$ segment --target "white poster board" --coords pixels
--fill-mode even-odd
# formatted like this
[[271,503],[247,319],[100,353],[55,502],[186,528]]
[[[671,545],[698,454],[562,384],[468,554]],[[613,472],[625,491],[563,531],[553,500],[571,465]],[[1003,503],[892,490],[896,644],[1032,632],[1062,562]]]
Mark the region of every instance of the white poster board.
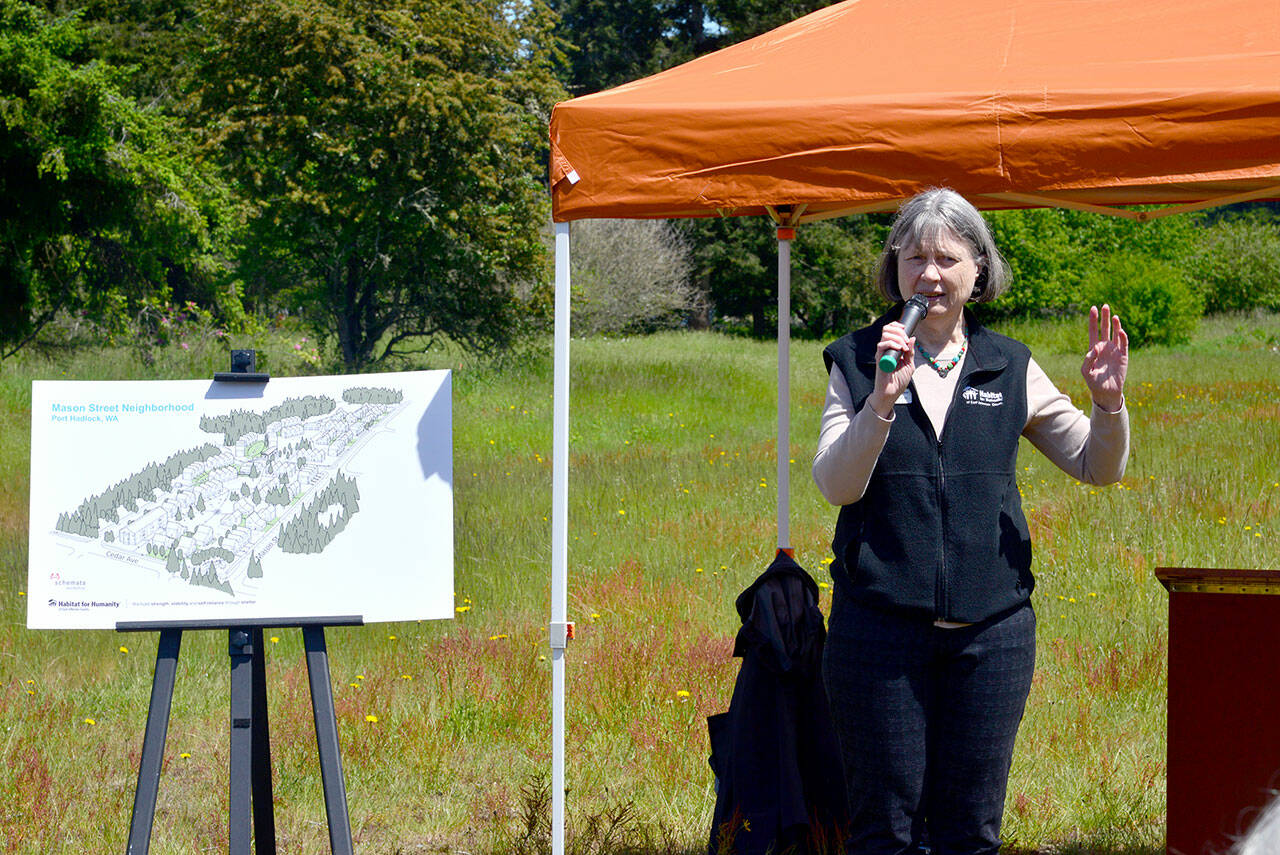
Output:
[[200,381],[91,382],[33,382],[28,623],[29,628],[115,628],[118,622],[233,621],[359,616],[366,622],[453,617],[451,374],[447,370],[385,374],[273,379],[265,384]]

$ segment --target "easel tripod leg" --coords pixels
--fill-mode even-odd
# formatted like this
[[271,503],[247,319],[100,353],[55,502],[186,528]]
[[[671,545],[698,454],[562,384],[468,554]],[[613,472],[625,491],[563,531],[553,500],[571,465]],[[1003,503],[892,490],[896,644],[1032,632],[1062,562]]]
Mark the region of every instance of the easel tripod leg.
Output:
[[340,754],[335,711],[323,626],[303,626],[303,632],[322,779],[331,846],[334,855],[354,855]]
[[163,629],[160,633],[151,697],[141,756],[128,842],[127,855],[144,855],[148,852],[157,801],[159,783],[176,673],[176,665],[180,650],[182,630],[178,629]]
[[262,627],[255,627],[252,631],[252,725],[251,729],[253,825],[256,855],[273,855],[276,851],[273,794],[265,667],[265,652]]
[[229,826],[228,849],[230,855],[249,855],[251,842],[250,814],[252,791],[252,754],[253,712],[252,693],[253,644],[250,631],[245,629],[231,629],[229,633],[230,681],[230,745],[229,768]]

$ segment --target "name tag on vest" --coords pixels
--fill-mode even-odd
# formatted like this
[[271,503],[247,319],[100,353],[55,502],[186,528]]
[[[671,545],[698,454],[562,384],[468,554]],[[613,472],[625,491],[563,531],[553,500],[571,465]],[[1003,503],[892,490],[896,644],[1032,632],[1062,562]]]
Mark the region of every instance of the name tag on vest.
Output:
[[909,386],[902,394],[897,401],[895,405],[907,405],[912,403],[913,399],[913,390]]

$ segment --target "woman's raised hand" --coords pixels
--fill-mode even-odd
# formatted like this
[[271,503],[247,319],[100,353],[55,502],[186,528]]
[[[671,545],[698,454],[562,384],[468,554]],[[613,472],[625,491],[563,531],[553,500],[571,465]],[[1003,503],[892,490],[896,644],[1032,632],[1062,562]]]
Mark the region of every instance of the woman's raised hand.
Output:
[[1112,315],[1109,305],[1104,304],[1100,311],[1097,306],[1091,307],[1089,318],[1089,337],[1090,345],[1081,367],[1081,372],[1090,391],[1093,400],[1099,407],[1110,412],[1118,412],[1123,404],[1123,391],[1128,365],[1128,337],[1123,329],[1118,315]]

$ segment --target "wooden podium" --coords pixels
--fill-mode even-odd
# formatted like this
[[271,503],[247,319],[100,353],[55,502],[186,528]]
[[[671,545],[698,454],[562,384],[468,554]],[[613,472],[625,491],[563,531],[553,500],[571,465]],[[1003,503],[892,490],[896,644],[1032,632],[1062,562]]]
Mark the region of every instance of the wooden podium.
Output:
[[1228,850],[1234,840],[1247,831],[1260,810],[1280,786],[1280,571],[1158,568],[1155,575],[1169,591],[1168,718],[1167,743],[1167,855],[1218,855]]

